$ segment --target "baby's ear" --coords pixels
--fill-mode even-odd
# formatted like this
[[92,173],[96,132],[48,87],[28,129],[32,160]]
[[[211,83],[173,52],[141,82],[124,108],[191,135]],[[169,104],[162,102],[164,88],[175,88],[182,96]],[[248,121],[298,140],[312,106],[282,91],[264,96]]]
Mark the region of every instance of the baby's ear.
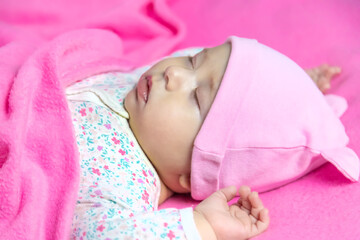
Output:
[[180,174],[179,181],[180,186],[189,192],[191,191],[190,175],[191,174],[182,174],[181,176]]

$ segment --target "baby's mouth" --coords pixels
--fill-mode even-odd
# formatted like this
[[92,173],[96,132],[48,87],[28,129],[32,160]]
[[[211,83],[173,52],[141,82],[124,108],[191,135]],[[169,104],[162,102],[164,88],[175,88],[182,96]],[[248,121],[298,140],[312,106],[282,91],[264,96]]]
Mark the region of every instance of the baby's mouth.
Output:
[[140,79],[137,85],[137,91],[138,97],[139,97],[144,100],[145,103],[147,103],[148,99],[151,89],[152,85],[152,81],[151,76],[145,76],[143,75]]

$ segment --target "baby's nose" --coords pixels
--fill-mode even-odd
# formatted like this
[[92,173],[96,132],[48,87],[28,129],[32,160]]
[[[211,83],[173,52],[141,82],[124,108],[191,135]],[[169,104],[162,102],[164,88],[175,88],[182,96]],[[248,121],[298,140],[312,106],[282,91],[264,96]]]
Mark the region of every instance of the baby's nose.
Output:
[[182,67],[176,66],[170,66],[168,67],[167,67],[164,73],[165,80],[166,82],[166,86],[167,90],[171,91],[173,90],[177,90],[187,85],[192,85],[190,84],[193,78],[191,72],[187,69]]

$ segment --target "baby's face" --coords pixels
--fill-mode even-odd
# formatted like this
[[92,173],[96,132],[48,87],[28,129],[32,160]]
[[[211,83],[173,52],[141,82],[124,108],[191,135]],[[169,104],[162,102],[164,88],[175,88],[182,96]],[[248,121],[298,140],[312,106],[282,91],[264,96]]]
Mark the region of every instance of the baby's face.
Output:
[[177,57],[164,59],[153,66],[143,74],[135,88],[129,92],[125,99],[125,107],[130,116],[129,122],[132,130],[144,151],[156,169],[164,183],[175,192],[188,192],[189,188],[185,186],[183,176],[190,180],[191,158],[193,143],[213,102],[225,71],[231,50],[230,44],[226,43],[216,47],[205,49],[193,57]]

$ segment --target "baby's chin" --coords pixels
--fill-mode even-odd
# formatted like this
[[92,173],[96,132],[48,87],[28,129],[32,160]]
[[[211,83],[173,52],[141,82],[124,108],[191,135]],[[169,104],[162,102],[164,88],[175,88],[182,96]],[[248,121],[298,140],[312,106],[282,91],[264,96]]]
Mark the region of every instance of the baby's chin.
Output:
[[127,101],[129,94],[129,92],[124,99],[123,101],[123,105],[126,111],[130,114],[128,110],[127,103],[129,101]]
[[131,95],[134,90],[133,88],[131,91],[129,91],[124,99],[123,105],[125,109],[128,113],[131,118],[132,113],[131,110],[131,109],[129,105],[131,101]]

